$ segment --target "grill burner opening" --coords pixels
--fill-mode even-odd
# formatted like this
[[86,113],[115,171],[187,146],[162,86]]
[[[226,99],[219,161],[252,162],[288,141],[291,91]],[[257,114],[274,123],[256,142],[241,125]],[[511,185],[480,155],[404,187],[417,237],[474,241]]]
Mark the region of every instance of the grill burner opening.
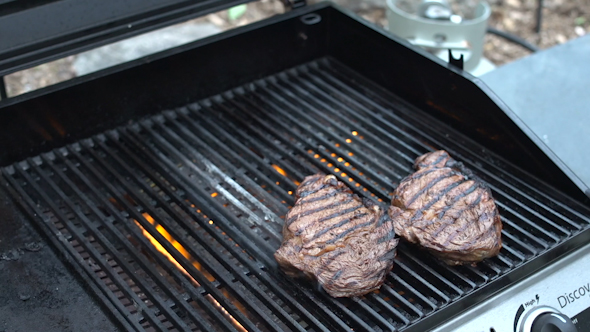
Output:
[[[86,280],[96,284],[106,299],[121,313],[121,323],[126,329],[143,330],[247,331],[424,330],[424,318],[444,313],[447,307],[476,293],[489,293],[493,282],[535,257],[589,227],[586,208],[502,160],[440,122],[414,108],[331,59],[325,57],[178,109],[156,115],[3,168],[2,178],[47,234],[61,240],[59,250],[77,260],[84,270]],[[394,185],[410,172],[415,157],[434,149],[445,149],[489,184],[501,212],[503,248],[499,256],[473,266],[449,267],[411,246],[400,244],[394,268],[380,290],[356,299],[334,299],[281,275],[272,255],[281,242],[282,219],[294,200],[293,194],[301,178],[319,171],[333,174],[363,197],[371,197],[388,206]]]

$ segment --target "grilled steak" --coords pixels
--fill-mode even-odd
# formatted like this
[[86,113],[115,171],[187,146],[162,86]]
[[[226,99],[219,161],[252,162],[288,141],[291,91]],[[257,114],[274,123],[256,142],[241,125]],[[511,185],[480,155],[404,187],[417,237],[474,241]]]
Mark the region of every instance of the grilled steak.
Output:
[[498,254],[501,248],[501,235],[502,223],[496,206],[489,188],[461,163],[453,160],[445,150],[425,154],[416,159],[414,167],[418,170],[404,179],[395,191],[388,213],[394,224],[396,233],[410,242],[420,245],[449,265],[475,263]]
[[379,288],[392,267],[398,241],[395,237],[392,223],[387,214],[377,204],[370,200],[362,200],[333,175],[316,174],[305,178],[297,190],[295,205],[286,215],[283,231],[283,243],[275,254],[275,258],[286,274],[292,277],[303,276],[313,280],[317,280],[327,293],[334,297],[347,297],[363,295]]

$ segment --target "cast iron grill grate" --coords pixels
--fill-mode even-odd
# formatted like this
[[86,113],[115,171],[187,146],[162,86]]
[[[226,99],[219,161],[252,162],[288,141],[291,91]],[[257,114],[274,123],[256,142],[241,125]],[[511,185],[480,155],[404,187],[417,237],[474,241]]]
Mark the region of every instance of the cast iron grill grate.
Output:
[[[426,115],[330,59],[320,59],[173,111],[169,111],[3,168],[3,180],[49,236],[58,238],[61,251],[78,262],[87,281],[94,284],[101,297],[120,313],[119,318],[127,328],[140,330],[263,331],[402,330],[490,283],[534,257],[588,227],[587,209],[500,159],[438,121]],[[320,171],[334,174],[361,195],[387,205],[394,185],[411,172],[412,161],[419,155],[439,147],[445,149],[488,182],[502,212],[504,247],[499,256],[473,266],[448,267],[414,248],[401,244],[394,268],[382,289],[361,298],[335,299],[311,289],[307,284],[290,281],[279,273],[273,255],[281,240],[282,219],[294,201],[293,194],[302,177]]]

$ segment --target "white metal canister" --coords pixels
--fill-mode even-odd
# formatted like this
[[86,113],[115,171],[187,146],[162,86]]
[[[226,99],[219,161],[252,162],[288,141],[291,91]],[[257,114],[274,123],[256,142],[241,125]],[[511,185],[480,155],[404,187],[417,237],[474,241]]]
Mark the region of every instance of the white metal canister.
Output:
[[475,6],[471,18],[464,18],[452,13],[446,0],[423,0],[420,5],[415,8],[415,13],[411,13],[402,9],[401,0],[387,0],[387,15],[389,31],[407,40],[413,44],[422,47],[441,58],[448,61],[448,50],[451,49],[456,59],[463,53],[464,61],[464,70],[473,72],[482,60],[484,39],[491,10],[486,1],[480,1]]

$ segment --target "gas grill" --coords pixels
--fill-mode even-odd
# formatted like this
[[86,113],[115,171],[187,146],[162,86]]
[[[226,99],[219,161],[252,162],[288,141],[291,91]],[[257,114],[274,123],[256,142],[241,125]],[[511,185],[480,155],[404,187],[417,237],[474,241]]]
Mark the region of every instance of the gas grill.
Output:
[[[395,37],[381,31],[333,4],[305,6],[273,18],[3,102],[0,109],[0,152],[2,199],[14,201],[13,217],[0,220],[3,229],[16,219],[42,233],[30,253],[18,247],[19,237],[8,231],[0,247],[4,250],[3,273],[16,274],[18,257],[52,249],[75,277],[115,325],[121,330],[268,331],[426,331],[436,328],[580,248],[589,241],[590,208],[581,183],[540,142],[517,127],[518,119],[478,80]],[[294,202],[294,193],[303,176],[321,172],[333,174],[360,195],[387,207],[397,182],[410,173],[415,157],[435,149],[444,149],[489,184],[501,213],[503,248],[500,255],[473,266],[447,266],[411,245],[401,243],[393,269],[381,289],[362,297],[336,299],[314,289],[309,283],[284,277],[272,255],[281,242],[283,217]],[[43,261],[27,269],[44,272]],[[15,295],[18,284],[8,286],[6,294]],[[494,331],[497,322],[489,321],[484,331]],[[9,304],[35,299],[7,298]]]

